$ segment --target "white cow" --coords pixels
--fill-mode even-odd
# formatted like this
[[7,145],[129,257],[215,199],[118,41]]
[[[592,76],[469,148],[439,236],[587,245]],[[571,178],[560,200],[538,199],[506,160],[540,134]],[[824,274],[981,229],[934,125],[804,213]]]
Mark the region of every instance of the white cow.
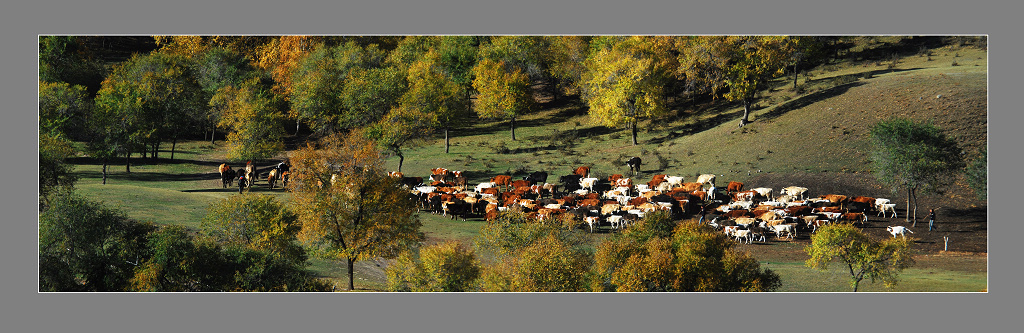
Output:
[[715,175],[713,174],[702,174],[697,178],[696,182],[702,184],[713,184],[715,180]]
[[750,230],[744,229],[737,229],[732,231],[732,236],[735,237],[735,240],[740,241],[746,240],[746,243],[749,244],[751,243],[752,237]]
[[808,189],[804,187],[792,186],[782,188],[779,193],[781,195],[789,195],[803,199],[805,194]]
[[885,217],[885,212],[887,211],[891,211],[892,213],[892,218],[896,218],[897,216],[895,209],[896,204],[884,203],[886,204],[882,204],[878,205],[879,214],[878,215]]
[[905,238],[907,232],[912,233],[913,233],[913,231],[903,226],[887,226],[887,231],[891,233],[895,239],[897,235],[901,236]]
[[784,233],[788,236],[786,237],[792,239],[796,236],[795,226],[791,224],[780,224],[771,226],[772,231],[776,233],[777,237],[782,238]]
[[770,200],[773,199],[773,189],[769,188],[759,187],[760,188],[755,188],[751,190],[758,192],[757,193],[760,195]]
[[593,191],[593,185],[600,179],[596,178],[582,178],[580,181],[580,185],[581,187],[589,189],[591,191]]
[[683,177],[679,176],[667,176],[666,175],[665,180],[671,187],[682,186],[683,181]]
[[590,232],[593,233],[594,226],[599,224],[599,217],[595,216],[586,216],[588,217],[584,217],[584,221],[588,224],[590,228]]

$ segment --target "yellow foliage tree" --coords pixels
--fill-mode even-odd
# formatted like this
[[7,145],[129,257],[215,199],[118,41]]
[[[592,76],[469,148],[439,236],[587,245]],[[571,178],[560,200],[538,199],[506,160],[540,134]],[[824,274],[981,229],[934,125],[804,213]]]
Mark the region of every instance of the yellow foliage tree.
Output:
[[476,111],[483,118],[504,118],[510,120],[511,134],[512,140],[516,140],[515,135],[515,121],[517,116],[530,111],[534,104],[532,93],[530,89],[530,80],[526,73],[519,68],[511,68],[503,61],[497,61],[486,58],[477,63],[473,70],[475,78],[471,86],[478,91]]
[[642,119],[648,119],[662,115],[666,111],[665,86],[671,82],[675,59],[668,53],[671,49],[667,40],[651,37],[609,37],[596,39],[593,44],[597,48],[586,61],[587,70],[583,75],[581,85],[590,115],[606,126],[615,127],[626,125],[631,131],[632,144],[637,145],[637,123]]
[[302,227],[298,235],[299,240],[307,244],[310,252],[316,256],[348,260],[349,290],[354,289],[354,262],[377,257],[394,258],[400,253],[423,240],[424,236],[420,229],[421,223],[415,215],[416,207],[414,201],[410,200],[408,192],[401,188],[395,178],[386,175],[382,156],[375,142],[367,139],[361,131],[355,130],[346,135],[332,134],[322,139],[316,147],[312,143],[290,154],[293,181],[289,185],[293,195],[294,211],[298,214]]

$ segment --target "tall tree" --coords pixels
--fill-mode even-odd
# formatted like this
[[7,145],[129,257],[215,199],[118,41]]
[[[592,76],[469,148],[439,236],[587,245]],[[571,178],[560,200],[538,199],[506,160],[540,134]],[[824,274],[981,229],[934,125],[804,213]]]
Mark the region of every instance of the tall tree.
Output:
[[274,108],[273,98],[266,84],[258,77],[253,77],[243,83],[240,87],[226,86],[218,90],[210,101],[211,106],[220,110],[223,114],[218,126],[233,130],[227,135],[228,147],[227,158],[238,161],[268,159],[284,149],[283,138],[285,134],[284,125],[285,114]]
[[854,292],[858,291],[859,283],[867,276],[873,284],[877,279],[884,282],[887,287],[895,286],[898,282],[898,273],[914,264],[913,253],[911,249],[912,239],[902,238],[887,238],[881,241],[876,241],[867,236],[863,231],[850,224],[835,224],[825,226],[817,230],[812,236],[811,244],[804,249],[811,257],[804,263],[809,267],[826,271],[832,262],[837,261],[846,266],[850,274],[850,284]]
[[658,291],[680,292],[685,291],[773,291],[782,285],[778,275],[769,269],[760,267],[757,260],[747,253],[734,250],[735,242],[728,237],[707,227],[691,223],[676,224],[666,213],[650,214],[626,231],[607,240],[598,246],[595,256],[595,272],[597,278],[593,287],[595,291],[625,291],[629,292]]
[[145,257],[146,235],[156,227],[149,224],[139,223],[129,219],[124,212],[106,207],[100,203],[85,198],[71,191],[58,190],[50,194],[50,205],[39,216],[39,267],[40,291],[122,291],[127,287],[135,269]]
[[180,56],[157,53],[146,55],[134,56],[126,62],[116,65],[109,76],[105,79],[96,99],[96,105],[130,119],[129,131],[132,143],[143,145],[151,151],[151,157],[156,158],[161,141],[170,138],[172,142],[172,160],[176,143],[180,136],[198,128],[207,103],[206,97],[202,92],[187,58]]
[[432,116],[404,106],[393,109],[376,123],[369,126],[365,129],[365,133],[369,139],[374,140],[382,149],[386,150],[399,157],[398,171],[401,172],[404,161],[404,155],[402,149],[415,139],[425,137],[429,131],[430,124],[424,120]]
[[669,52],[671,45],[655,37],[602,37],[594,40],[595,49],[586,62],[587,71],[583,75],[581,86],[591,115],[607,126],[616,127],[625,124],[630,130],[633,145],[637,145],[637,128],[639,120],[652,118],[661,115],[666,111],[665,86],[671,82],[674,59]]
[[724,97],[730,101],[740,101],[743,105],[744,111],[739,124],[740,128],[748,123],[752,105],[758,92],[766,88],[769,81],[784,74],[786,66],[790,63],[793,51],[786,36],[696,36],[681,43],[679,59],[681,74],[693,82],[702,91],[710,92],[714,96],[725,90]]
[[554,92],[553,96],[557,100],[560,95],[569,94],[580,94],[583,75],[586,71],[585,62],[590,53],[590,40],[594,37],[586,36],[544,36],[545,46],[543,54],[548,74],[554,81],[551,87]]
[[302,60],[292,74],[292,87],[291,102],[293,108],[301,119],[305,119],[316,132],[323,134],[359,127],[373,122],[388,110],[387,103],[394,103],[397,99],[375,98],[374,91],[391,96],[400,96],[405,79],[394,71],[380,68],[384,63],[386,53],[375,45],[361,46],[353,41],[336,47],[329,47],[321,44]]
[[421,223],[415,215],[415,202],[408,199],[408,192],[402,189],[395,178],[386,176],[383,166],[383,159],[374,142],[366,139],[361,131],[355,130],[346,135],[330,135],[321,140],[318,148],[311,144],[292,153],[290,157],[294,180],[288,185],[292,188],[294,206],[303,227],[298,236],[300,240],[309,245],[310,251],[316,255],[347,260],[350,290],[354,289],[354,262],[376,257],[395,258],[399,253],[423,240],[425,235],[419,230]]
[[483,118],[504,118],[510,121],[511,140],[516,140],[515,133],[515,123],[518,116],[529,112],[533,108],[534,102],[530,88],[530,79],[521,69],[507,67],[505,62],[497,62],[485,58],[478,63],[474,69],[475,78],[472,86],[478,91],[476,111]]
[[409,88],[401,98],[402,108],[423,115],[423,119],[430,119],[428,125],[433,128],[437,128],[444,132],[445,153],[449,153],[449,131],[453,128],[461,126],[470,115],[469,85],[472,81],[466,76],[471,75],[459,66],[465,66],[456,60],[456,64],[446,63],[444,55],[431,49],[420,58],[411,64],[407,71]]
[[88,87],[90,92],[94,93],[98,88],[98,84],[103,78],[103,70],[97,61],[94,52],[86,44],[83,37],[75,36],[39,36],[39,80],[52,83],[63,82],[70,84]]
[[[211,98],[216,95],[219,90],[227,86],[240,87],[246,80],[256,74],[244,55],[230,49],[222,47],[212,47],[195,59],[194,63],[197,79],[205,94]],[[209,127],[210,139],[211,144],[215,142],[217,125],[226,111],[217,107],[209,107],[205,114],[207,123]]]
[[[937,127],[929,123],[917,123],[901,118],[894,118],[876,123],[870,130],[870,134],[872,145],[871,160],[873,164],[873,172],[879,180],[891,186],[894,192],[902,188],[907,191],[907,208],[906,221],[910,223],[911,217],[916,227],[917,193],[919,189],[928,192],[941,192],[956,176],[965,164],[963,155],[955,140],[949,138]],[[913,202],[913,211],[910,210]]]

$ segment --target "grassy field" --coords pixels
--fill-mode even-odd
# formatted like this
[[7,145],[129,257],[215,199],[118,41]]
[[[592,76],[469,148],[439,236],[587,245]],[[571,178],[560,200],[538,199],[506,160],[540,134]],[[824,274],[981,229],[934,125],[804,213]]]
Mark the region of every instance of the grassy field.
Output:
[[[610,128],[594,123],[578,100],[542,101],[542,108],[517,120],[516,141],[511,141],[507,122],[479,120],[464,128],[452,131],[451,153],[445,154],[442,140],[423,141],[404,150],[406,158],[402,170],[407,176],[427,176],[431,168],[441,167],[464,171],[472,185],[498,174],[524,175],[529,171],[548,171],[550,183],[579,165],[591,165],[595,177],[629,172],[623,161],[634,155],[644,158],[641,178],[645,181],[655,174],[682,175],[690,182],[697,173],[719,173],[719,182],[809,179],[818,179],[809,195],[815,196],[839,190],[856,195],[887,196],[897,201],[903,198],[886,191],[869,174],[867,129],[878,120],[894,116],[933,121],[960,140],[967,153],[973,153],[987,143],[987,51],[948,46],[917,55],[905,55],[890,68],[891,62],[849,60],[815,69],[800,77],[798,91],[792,90],[792,78],[778,79],[776,88],[763,94],[752,114],[753,123],[740,129],[736,125],[742,107],[719,100],[695,105],[680,101],[664,118],[641,122],[638,146],[631,145],[627,130]],[[224,161],[224,142],[179,142],[174,161],[167,160],[171,152],[162,150],[159,163],[133,158],[131,174],[126,174],[122,160],[110,166],[108,184],[100,184],[100,164],[85,157],[71,160],[80,179],[75,187],[83,194],[124,210],[134,219],[197,228],[209,204],[238,193],[236,188],[222,189],[215,167]],[[957,256],[924,253],[916,266],[904,272],[901,284],[893,290],[866,281],[860,286],[863,291],[979,291],[987,289],[987,257],[983,254]],[[850,291],[845,274],[837,266],[825,274],[804,267],[798,243],[773,242],[770,253],[742,245],[783,277],[783,291],[810,292]],[[456,221],[428,214],[420,214],[428,244],[449,239],[470,244],[485,222],[478,220]],[[356,263],[357,290],[384,290],[383,262],[368,261]],[[340,287],[348,283],[343,261],[312,259],[311,268]],[[958,206],[973,207],[986,204],[968,197],[962,183],[957,190],[923,199],[949,201]],[[268,190],[263,180],[251,192],[271,194],[286,202],[290,195],[280,189]],[[397,170],[397,158],[389,158],[387,167]],[[598,243],[606,234],[593,236]]]

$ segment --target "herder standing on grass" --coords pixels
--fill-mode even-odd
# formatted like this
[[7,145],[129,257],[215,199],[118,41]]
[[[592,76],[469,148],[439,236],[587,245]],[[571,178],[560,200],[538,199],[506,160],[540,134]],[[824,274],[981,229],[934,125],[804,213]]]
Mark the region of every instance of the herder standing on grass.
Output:
[[929,221],[929,231],[932,231],[934,227],[935,218],[935,214],[934,209],[930,209],[929,212],[930,213],[928,217]]

